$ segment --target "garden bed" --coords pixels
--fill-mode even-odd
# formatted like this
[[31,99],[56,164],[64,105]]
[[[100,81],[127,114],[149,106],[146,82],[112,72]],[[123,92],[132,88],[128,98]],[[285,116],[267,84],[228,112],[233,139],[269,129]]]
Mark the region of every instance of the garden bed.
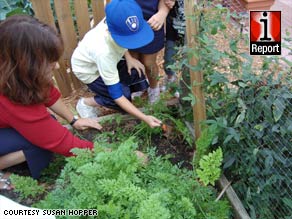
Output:
[[[164,131],[157,128],[156,133],[152,134],[147,140],[149,144],[155,148],[157,156],[167,156],[171,163],[190,170],[193,168],[191,163],[194,151],[194,148],[187,143],[181,133],[174,129],[174,125],[168,120],[168,130]],[[100,131],[94,129],[90,129],[83,131],[74,131],[77,136],[94,142],[98,141],[99,136],[105,133],[108,139],[106,140],[110,143],[120,140],[120,137],[129,135],[135,126],[141,124],[141,122],[128,115],[124,115],[111,111],[114,114],[109,114],[110,110],[106,109],[105,108],[103,116],[99,117],[108,120],[103,122],[103,129]],[[40,184],[45,187],[47,192],[51,191],[54,187],[55,180],[59,175],[65,163],[65,158],[59,155],[55,155],[52,165],[44,171],[44,173],[40,179]],[[35,197],[21,198],[18,192],[14,190],[7,191],[3,190],[0,194],[12,199],[22,204],[29,206],[43,199],[44,195]],[[6,171],[22,176],[30,176],[27,164],[23,163],[9,168]],[[144,144],[140,144],[138,149],[141,151],[145,151],[147,149]],[[122,116],[127,117],[124,121],[119,121]]]
[[[96,208],[101,212],[101,218],[119,218],[129,214],[133,217],[145,218],[175,218],[184,215],[188,218],[193,218],[197,215],[211,215],[218,219],[229,218],[230,210],[226,201],[215,202],[217,194],[213,187],[203,186],[195,174],[192,163],[193,151],[193,145],[188,137],[191,136],[184,123],[170,115],[170,111],[176,118],[179,113],[176,107],[168,107],[168,113],[159,112],[166,127],[151,129],[144,123],[134,119],[122,120],[120,115],[103,122],[103,131],[92,130],[80,131],[74,133],[81,137],[95,142],[95,148],[94,153],[90,155],[84,150],[77,150],[78,157],[67,159],[66,165],[63,158],[58,156],[55,165],[48,168],[48,169],[38,182],[46,191],[34,197],[28,196],[24,198],[14,191],[5,192],[5,196],[9,197],[18,202],[30,206],[36,206],[42,208],[56,208],[60,209],[79,208],[87,209]],[[148,153],[149,161],[147,165],[142,165],[133,154],[134,149]],[[24,165],[8,169],[20,175],[29,175]],[[82,200],[83,198],[89,202],[97,202],[100,204],[86,204]],[[108,191],[105,187],[112,184],[113,190]],[[148,212],[152,207],[157,210]],[[110,192],[102,198],[96,198]],[[117,188],[120,184],[124,184],[121,188]],[[58,176],[63,167],[63,172]],[[106,181],[105,185],[99,184]],[[112,200],[114,206],[110,205]],[[103,172],[100,168],[105,168]],[[58,182],[54,181],[58,178]]]

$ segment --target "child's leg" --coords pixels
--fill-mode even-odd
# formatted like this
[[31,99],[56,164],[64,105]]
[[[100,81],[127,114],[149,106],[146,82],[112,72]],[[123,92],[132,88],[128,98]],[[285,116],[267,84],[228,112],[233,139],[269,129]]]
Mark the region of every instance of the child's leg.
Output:
[[171,40],[166,40],[165,46],[164,57],[164,68],[165,72],[169,78],[175,74],[175,72],[168,66],[175,63],[174,57],[176,53],[175,48],[175,41]]
[[[90,84],[88,86],[97,96],[87,98],[83,98],[79,101],[81,102],[76,108],[82,118],[82,114],[87,116],[87,115],[91,114],[90,110],[92,110],[98,106],[102,106],[113,109],[118,110],[123,112],[123,110],[118,106],[114,100],[110,95],[108,91],[108,86],[104,82],[101,77],[100,77]],[[131,70],[131,74],[129,74],[127,68],[126,61],[123,60],[118,63],[117,67],[119,72],[120,82],[122,90],[123,95],[131,102],[131,93],[144,90],[148,88],[148,83],[146,80],[144,75],[140,77],[139,76],[138,72],[134,69]],[[82,110],[78,110],[78,106],[82,105],[83,103]]]
[[141,60],[142,63],[144,64],[147,77],[149,81],[150,88],[154,88],[158,87],[159,75],[159,71],[158,66],[156,62],[158,52],[153,54],[140,54]]
[[147,77],[148,78],[150,87],[149,86],[148,93],[149,103],[152,104],[160,100],[160,89],[158,84],[159,78],[159,71],[158,66],[156,60],[158,52],[157,53],[149,54],[141,54],[141,62],[144,64]]

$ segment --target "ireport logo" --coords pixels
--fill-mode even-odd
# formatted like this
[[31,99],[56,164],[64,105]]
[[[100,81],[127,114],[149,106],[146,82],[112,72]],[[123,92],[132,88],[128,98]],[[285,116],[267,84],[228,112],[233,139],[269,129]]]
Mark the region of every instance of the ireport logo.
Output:
[[281,55],[281,11],[250,11],[250,55]]

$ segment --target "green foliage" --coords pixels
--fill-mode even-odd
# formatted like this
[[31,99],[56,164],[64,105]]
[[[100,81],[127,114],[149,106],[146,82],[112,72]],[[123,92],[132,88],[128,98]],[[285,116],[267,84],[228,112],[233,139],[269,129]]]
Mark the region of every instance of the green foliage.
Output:
[[[193,19],[199,22],[198,33],[194,38],[195,44],[193,48],[186,48],[177,65],[182,68],[184,66],[196,72],[199,71],[203,73],[204,79],[203,86],[205,94],[207,117],[206,124],[217,126],[218,130],[214,136],[206,137],[204,131],[202,138],[207,138],[198,142],[198,158],[213,148],[221,146],[224,153],[223,166],[226,175],[233,181],[233,185],[249,212],[252,218],[272,219],[289,217],[292,211],[283,200],[291,199],[291,183],[292,173],[291,169],[292,133],[292,87],[291,72],[292,62],[281,56],[261,57],[260,61],[261,65],[253,63],[253,57],[241,49],[244,47],[248,48],[248,36],[243,34],[231,34],[229,29],[226,33],[226,28],[232,15],[228,10],[219,6],[215,8],[209,5],[214,1],[204,1],[204,5],[199,4],[195,6],[195,15]],[[190,94],[186,94],[185,100],[195,103],[195,98]],[[223,49],[218,40],[217,35],[227,43]],[[191,58],[198,60],[194,67],[188,63]],[[197,82],[191,82],[188,87],[197,86]],[[287,43],[292,41],[287,34]],[[239,16],[235,17],[239,20],[243,18]],[[283,46],[291,50],[291,46]]]
[[216,124],[214,124],[206,128],[202,131],[201,136],[197,139],[195,143],[196,145],[196,151],[195,155],[193,159],[193,163],[195,167],[198,167],[199,161],[201,160],[202,156],[207,155],[210,151],[210,147],[212,143],[212,142],[215,143],[217,142],[213,142],[214,139],[218,132],[218,128]]
[[[165,124],[172,126],[173,130],[171,134],[176,135],[175,137],[182,141],[186,141],[192,148],[194,141],[191,134],[189,130],[181,118],[178,118],[177,115],[181,113],[178,111],[177,107],[170,107],[166,105],[166,100],[162,98],[157,104],[151,105],[146,105],[144,109],[145,114],[152,115],[161,120]],[[124,123],[121,128],[122,130],[117,129],[115,136],[115,140],[122,140],[127,138],[131,136],[135,136],[143,142],[144,149],[151,146],[154,146],[152,142],[152,135],[163,134],[161,127],[151,128],[144,122],[139,122],[132,129],[125,131]],[[114,122],[119,125],[118,117],[116,117]],[[100,138],[101,136],[97,137]]]
[[13,189],[17,192],[19,192],[20,196],[22,199],[30,197],[35,197],[44,193],[45,191],[44,187],[39,185],[38,184],[37,180],[32,179],[31,177],[27,177],[21,176],[14,174],[13,173],[10,177],[11,180],[13,185],[15,186],[15,189]]
[[144,219],[153,218],[174,218],[178,219],[187,218],[215,218],[220,219],[229,218],[229,207],[225,201],[215,202],[215,193],[213,189],[209,187],[202,187],[197,181],[193,171],[182,169],[172,165],[164,159],[159,157],[150,157],[150,161],[147,165],[143,164],[134,153],[138,145],[132,137],[124,142],[120,143],[116,150],[108,151],[104,149],[103,145],[96,143],[95,148],[93,152],[79,149],[74,151],[78,156],[68,158],[67,163],[60,177],[57,181],[56,189],[36,206],[41,208],[64,209],[97,209],[99,212],[99,218],[115,219],[122,218],[139,218]]
[[218,180],[221,174],[221,168],[223,157],[222,149],[220,147],[215,151],[211,152],[207,155],[205,155],[200,159],[199,163],[199,167],[196,171],[200,179],[203,183],[205,185],[206,185],[210,184],[214,186],[215,185],[215,181]]
[[33,15],[34,13],[32,9],[32,6],[29,0],[0,0],[0,21],[5,19],[7,17],[17,14],[26,14]]

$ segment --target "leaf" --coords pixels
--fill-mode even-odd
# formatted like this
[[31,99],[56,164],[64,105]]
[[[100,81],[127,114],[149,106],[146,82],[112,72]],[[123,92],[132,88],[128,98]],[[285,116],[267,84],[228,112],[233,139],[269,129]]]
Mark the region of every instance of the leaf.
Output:
[[292,199],[284,198],[283,201],[285,204],[286,205],[291,209],[292,209]]
[[6,14],[6,17],[12,16],[18,14],[27,14],[27,12],[21,8],[17,8],[13,10]]
[[194,106],[196,104],[196,100],[195,96],[190,93],[189,92],[188,96],[182,98],[182,100],[186,101],[190,101],[192,106]]
[[227,83],[228,81],[228,79],[222,74],[218,72],[213,73],[211,76],[210,74],[211,84],[209,85],[213,86],[220,83]]
[[234,125],[237,126],[244,121],[246,112],[244,109],[237,117]]
[[226,169],[232,165],[236,159],[234,156],[230,157],[224,164],[223,169]]
[[274,101],[272,111],[273,111],[273,115],[275,122],[278,122],[282,116],[284,112],[285,108],[285,106],[283,102],[280,98],[278,98]]
[[233,51],[231,52],[237,53],[237,40],[231,39],[233,40],[231,40],[229,45],[231,50]]
[[271,170],[270,169],[273,165],[274,161],[273,157],[270,155],[268,155],[265,160],[265,167],[267,170]]
[[217,27],[213,27],[211,31],[211,33],[212,35],[216,35],[217,33]]

